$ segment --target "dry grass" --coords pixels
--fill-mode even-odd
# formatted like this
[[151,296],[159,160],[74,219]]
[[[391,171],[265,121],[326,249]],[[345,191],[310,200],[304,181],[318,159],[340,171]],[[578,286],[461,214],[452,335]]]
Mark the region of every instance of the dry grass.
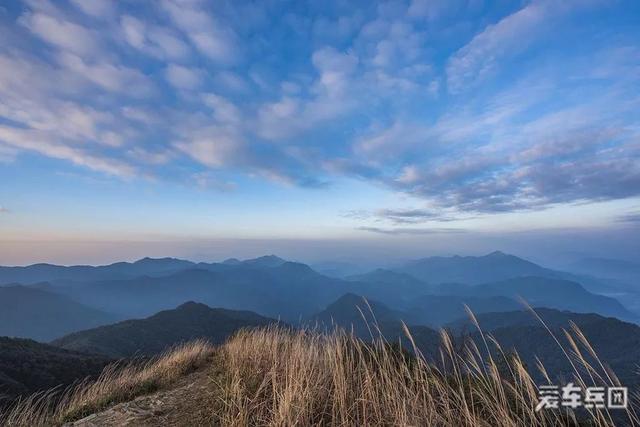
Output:
[[131,400],[137,396],[151,392],[169,385],[186,374],[203,365],[211,358],[214,348],[206,342],[199,340],[172,348],[161,355],[145,362],[134,361],[124,365],[118,363],[108,366],[95,381],[85,381],[61,392],[54,391],[35,395],[18,402],[4,414],[0,414],[0,425],[15,426],[40,426],[59,425],[65,422],[75,420],[104,409],[117,403]]
[[[408,352],[379,339],[366,343],[344,332],[324,333],[313,331],[295,331],[274,326],[262,329],[242,330],[216,352],[216,362],[209,373],[211,400],[202,400],[210,410],[211,424],[230,426],[384,425],[413,426],[514,426],[589,425],[593,426],[640,425],[635,398],[628,410],[609,413],[606,409],[583,410],[577,413],[566,410],[534,411],[538,401],[538,388],[528,369],[516,354],[506,355],[492,336],[484,336],[479,349],[472,340],[460,347],[443,331],[439,361],[427,361],[415,346]],[[197,341],[172,350],[148,363],[108,368],[97,381],[79,385],[57,397],[53,394],[38,395],[19,403],[0,422],[18,426],[59,425],[170,384],[188,372],[210,361],[214,350],[204,342]],[[580,385],[618,385],[616,377],[599,359],[580,330],[573,324],[566,332],[570,348],[563,348],[557,338],[559,357],[567,357],[574,368],[574,382]],[[414,342],[409,331],[405,330],[409,341]]]
[[[535,411],[538,400],[537,386],[517,355],[506,356],[501,360],[495,360],[491,352],[480,351],[472,342],[467,343],[462,351],[455,349],[450,337],[443,331],[442,338],[441,360],[436,364],[398,350],[381,339],[371,343],[365,343],[345,333],[326,334],[270,328],[241,332],[223,346],[226,376],[220,389],[221,397],[216,419],[219,424],[231,426],[258,425],[271,426],[310,425],[487,426],[531,426],[574,425],[578,422],[595,426],[640,424],[633,408],[611,414],[605,409],[585,411],[577,415],[566,411],[551,410]],[[561,350],[575,364],[577,384],[615,384],[615,379],[601,367],[582,366],[591,374],[588,381],[580,375],[578,365],[587,363],[578,348],[578,342],[582,342],[581,333],[574,327],[576,348]],[[500,347],[487,336],[486,347],[497,346],[497,354],[501,353]]]

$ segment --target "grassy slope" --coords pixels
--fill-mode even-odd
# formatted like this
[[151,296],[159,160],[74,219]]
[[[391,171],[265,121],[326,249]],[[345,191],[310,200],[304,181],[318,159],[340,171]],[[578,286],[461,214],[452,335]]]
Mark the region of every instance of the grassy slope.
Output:
[[31,340],[0,337],[0,394],[11,400],[19,395],[26,395],[58,386],[66,386],[87,376],[97,376],[110,361],[107,357],[83,354],[35,342]]
[[[133,371],[111,371],[95,384],[89,384],[69,394],[64,403],[51,413],[38,413],[36,405],[24,406],[13,413],[14,420],[28,422],[15,425],[33,425],[42,420],[62,421],[72,419],[172,384],[203,363],[210,366],[206,386],[208,399],[202,400],[202,388],[192,388],[196,394],[189,396],[187,387],[174,394],[177,398],[164,403],[174,406],[172,426],[186,420],[195,425],[206,423],[216,425],[393,425],[543,426],[572,424],[573,414],[556,411],[534,411],[538,396],[535,384],[518,358],[480,360],[475,348],[455,349],[447,336],[443,335],[442,364],[434,365],[382,342],[366,343],[344,334],[320,334],[269,327],[263,329],[243,330],[217,350],[213,364],[210,357],[215,353],[210,347],[195,346],[174,352]],[[639,423],[634,403],[629,411],[610,414],[605,411],[578,414],[582,421],[594,426]],[[595,365],[591,372],[607,377]],[[200,406],[196,408],[186,403],[190,400]],[[201,418],[192,418],[196,410]]]

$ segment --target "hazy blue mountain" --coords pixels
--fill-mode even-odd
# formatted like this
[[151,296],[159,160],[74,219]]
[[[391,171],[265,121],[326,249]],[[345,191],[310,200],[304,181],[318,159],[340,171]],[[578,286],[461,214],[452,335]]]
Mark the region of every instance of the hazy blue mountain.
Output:
[[576,282],[540,277],[521,277],[518,278],[468,287],[451,289],[451,293],[458,292],[465,296],[476,296],[480,297],[501,296],[517,299],[521,296],[530,306],[552,308],[580,313],[596,313],[607,316],[613,316],[623,320],[638,321],[637,316],[629,311],[616,299],[601,295],[594,294],[589,292]]
[[433,359],[437,353],[440,341],[440,336],[438,332],[424,325],[414,325],[409,314],[392,309],[380,302],[364,298],[358,295],[347,293],[329,305],[323,310],[308,319],[307,324],[311,326],[326,330],[341,329],[364,340],[378,339],[382,336],[387,342],[400,344],[405,348],[412,351],[412,345],[406,334],[404,323],[417,347],[427,358]]
[[[549,327],[553,334],[570,354],[570,345],[562,329],[570,330],[570,322],[575,323],[585,336],[601,360],[615,371],[624,386],[637,386],[640,382],[640,378],[637,373],[638,362],[640,358],[640,326],[615,319],[594,314],[579,314],[546,309],[536,309],[536,311]],[[478,316],[479,323],[485,332],[489,332],[500,344],[505,352],[516,351],[535,375],[536,357],[541,360],[551,377],[563,376],[567,379],[572,370],[571,365],[558,346],[552,335],[528,312],[519,311],[509,313],[485,314]],[[476,342],[482,352],[484,347],[479,334],[474,332],[471,336]],[[597,362],[590,357],[580,343],[582,353],[594,366],[598,366]],[[497,351],[490,345],[495,356],[499,357]],[[459,328],[462,323],[458,323],[454,326]],[[538,380],[542,381],[541,376],[537,374]],[[468,331],[474,331],[470,326]]]
[[83,303],[128,317],[148,316],[158,311],[175,307],[187,301],[197,301],[212,306],[254,311],[266,316],[280,318],[291,322],[295,322],[317,311],[345,292],[345,282],[320,275],[304,264],[286,262],[278,266],[261,267],[254,263],[244,264],[236,266],[230,266],[220,269],[191,269],[160,277],[139,277],[134,279],[94,282],[80,288],[68,290],[76,298]]
[[145,258],[132,263],[122,262],[101,266],[62,266],[47,264],[38,264],[22,267],[0,267],[0,284],[15,283],[27,284],[39,282],[72,281],[83,282],[101,280],[113,280],[131,278],[143,275],[161,275],[193,267],[195,264],[189,261],[172,258],[163,258],[157,259]]
[[[484,313],[473,313],[477,321],[484,332],[490,332],[500,328],[513,327],[543,327],[542,322],[529,309],[521,309],[512,311]],[[580,325],[584,325],[588,323],[600,322],[607,317],[592,313],[578,313],[547,308],[533,308],[536,313],[548,327],[555,328],[570,327],[570,321]],[[465,331],[470,332],[474,332],[478,329],[467,315],[445,325],[446,328],[456,332]]]
[[350,276],[345,279],[353,283],[350,286],[353,292],[368,298],[384,301],[391,305],[399,307],[407,307],[418,296],[431,292],[432,288],[430,285],[408,274],[385,269],[378,269],[364,274]]
[[559,278],[558,272],[544,268],[536,264],[513,255],[510,255],[497,251],[484,256],[472,256],[430,257],[410,262],[395,270],[409,274],[427,283],[444,283],[449,282],[471,284],[478,284],[525,276],[535,276],[555,278]]
[[346,279],[350,281],[357,281],[376,284],[386,285],[402,289],[403,288],[417,289],[421,291],[428,290],[428,284],[408,274],[386,269],[375,269],[377,270],[362,274],[348,276]]
[[513,299],[503,296],[468,296],[446,295],[424,295],[413,300],[411,307],[406,310],[413,322],[434,327],[439,327],[467,315],[465,305],[469,307],[475,314],[491,312],[500,312],[517,310],[522,308],[522,305]]
[[0,406],[3,406],[3,396],[7,403],[21,395],[25,396],[35,392],[49,389],[54,387],[69,385],[88,376],[97,376],[111,359],[103,356],[89,355],[67,350],[26,339],[0,337]]
[[274,255],[268,255],[266,256],[262,256],[257,258],[241,261],[241,264],[250,266],[271,268],[272,267],[278,267],[286,263],[287,261],[281,258]]
[[341,279],[360,274],[367,271],[360,266],[349,262],[335,261],[327,261],[323,262],[315,263],[311,265],[312,268],[322,274],[327,276]]
[[376,326],[386,325],[390,323],[400,323],[404,314],[393,310],[383,304],[373,300],[366,299],[361,296],[350,293],[344,295],[310,318],[307,323],[311,326],[317,325],[323,328],[339,327],[347,331],[353,331],[356,336],[363,338],[369,338],[372,336],[377,336]]
[[[497,251],[484,256],[474,256],[430,257],[410,262],[395,270],[409,274],[419,279],[432,284],[453,283],[472,285],[499,281],[527,276],[534,276],[552,279],[561,279],[579,283],[590,292],[618,298],[625,301],[629,307],[640,310],[640,288],[615,280],[587,275],[549,269],[515,256]],[[603,270],[597,270],[593,272],[603,272]]]
[[636,284],[640,284],[640,263],[617,259],[599,258],[583,258],[571,264],[566,268],[570,271],[573,271],[584,274],[600,277],[616,279]]
[[0,336],[5,336],[29,338],[40,341],[48,341],[74,331],[85,329],[113,322],[117,318],[103,312],[76,302],[65,296],[59,295],[40,288],[15,285],[0,287]]
[[[75,279],[55,279],[53,290],[90,307],[114,314],[120,318],[145,317],[162,310],[170,309],[190,300],[228,309],[254,311],[262,315],[296,323],[319,311],[346,293],[354,293],[375,301],[383,301],[394,310],[401,310],[413,324],[438,326],[464,314],[464,302],[478,313],[519,309],[513,300],[521,295],[532,305],[617,316],[622,319],[636,321],[636,317],[614,299],[589,292],[577,282],[564,279],[573,275],[547,269],[514,256],[496,252],[482,257],[432,257],[410,263],[400,269],[391,270],[379,269],[343,280],[327,277],[300,263],[288,262],[274,255],[245,260],[230,259],[220,263],[195,263],[171,258],[159,259],[146,258],[134,263],[119,263],[101,267],[55,267],[49,273],[58,278],[65,276]],[[87,278],[103,276],[109,279],[91,280]],[[432,278],[434,282],[424,282],[426,277]],[[527,276],[533,272],[542,276]],[[597,283],[589,282],[592,287],[597,287]],[[506,279],[492,280],[497,277]]]
[[215,344],[220,344],[241,328],[263,326],[279,322],[250,312],[212,308],[200,303],[188,302],[172,310],[163,311],[144,319],[129,320],[114,324],[74,333],[55,340],[51,344],[65,349],[100,354],[115,358],[130,357],[136,355],[150,355],[157,354],[176,344],[199,338],[204,338]]

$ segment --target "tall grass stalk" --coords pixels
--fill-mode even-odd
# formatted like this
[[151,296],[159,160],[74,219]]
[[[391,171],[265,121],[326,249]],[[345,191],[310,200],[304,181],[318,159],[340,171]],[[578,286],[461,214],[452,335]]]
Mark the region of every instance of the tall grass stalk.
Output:
[[[482,340],[485,352],[480,351],[474,341],[468,341],[460,352],[450,335],[443,331],[439,362],[427,361],[417,348],[410,349],[412,354],[398,349],[380,337],[371,342],[365,342],[345,332],[294,331],[271,327],[265,329],[241,331],[222,348],[226,377],[220,391],[221,408],[214,416],[221,425],[266,425],[270,426],[301,425],[498,426],[540,426],[584,424],[596,426],[615,425],[613,416],[605,409],[584,410],[577,414],[567,410],[535,410],[538,400],[538,388],[530,372],[517,354],[506,354],[492,336]],[[582,385],[616,385],[578,328],[572,324],[572,331],[578,339],[571,339],[571,348],[558,352],[572,358],[576,383]],[[628,411],[618,411],[614,419],[627,425],[640,425],[633,401]],[[578,347],[580,342],[595,359],[598,369],[590,365]],[[408,329],[404,328],[410,343],[415,342]],[[590,372],[588,381],[580,372]]]

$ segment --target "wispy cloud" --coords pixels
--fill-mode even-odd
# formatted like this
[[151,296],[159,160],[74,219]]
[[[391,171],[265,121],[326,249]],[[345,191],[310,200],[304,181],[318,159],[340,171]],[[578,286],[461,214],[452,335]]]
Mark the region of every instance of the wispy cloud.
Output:
[[438,210],[428,209],[382,209],[375,212],[375,215],[380,218],[386,219],[396,224],[413,224],[422,223],[430,221],[450,221],[454,218],[447,216],[449,213]]
[[393,209],[384,208],[375,210],[353,210],[342,212],[341,217],[361,221],[369,221],[389,223],[395,225],[419,224],[433,222],[449,222],[461,218],[449,210],[441,209],[408,208],[402,209]]
[[357,230],[388,235],[423,235],[438,234],[461,233],[467,232],[467,230],[459,228],[385,228],[362,226],[364,227],[358,227]]
[[[284,4],[229,2],[214,8],[208,2],[168,0],[130,4],[104,1],[60,3],[32,0],[2,16],[0,27],[8,42],[0,47],[0,161],[12,161],[26,151],[120,178],[161,177],[183,182],[200,175],[203,187],[224,189],[231,180],[238,187],[244,179],[216,179],[236,174],[257,182],[263,179],[291,186],[324,188],[337,179],[354,178],[423,200],[412,208],[388,208],[364,213],[375,224],[424,224],[498,212],[543,209],[555,204],[611,200],[640,196],[638,94],[640,52],[635,45],[637,29],[621,26],[615,37],[610,34],[616,18],[630,15],[625,6],[589,1],[534,0],[515,10],[514,5],[498,4],[479,9],[467,1],[373,2],[346,8],[328,1],[325,8],[292,8]],[[591,15],[593,31],[586,36],[574,16],[591,7],[607,7],[611,18],[606,23]],[[581,33],[580,46],[571,43]]]
[[452,56],[447,65],[447,81],[449,90],[454,92],[462,90],[465,86],[477,83],[493,73],[504,59],[523,51],[551,30],[557,23],[557,18],[573,10],[590,6],[592,2],[571,0],[560,3],[552,0],[539,0],[530,2],[522,8],[495,23],[488,26]]
[[175,87],[179,89],[196,89],[202,83],[203,77],[202,70],[194,69],[175,64],[169,64],[166,70],[166,77],[168,82]]
[[636,224],[640,224],[640,212],[632,212],[634,213],[630,213],[623,215],[619,216],[616,221],[623,223]]
[[188,37],[193,45],[204,55],[219,63],[226,64],[235,62],[238,58],[240,49],[235,32],[212,14],[205,9],[201,8],[198,2],[184,2],[172,0],[165,0],[161,2],[162,6],[170,16],[175,25]]

